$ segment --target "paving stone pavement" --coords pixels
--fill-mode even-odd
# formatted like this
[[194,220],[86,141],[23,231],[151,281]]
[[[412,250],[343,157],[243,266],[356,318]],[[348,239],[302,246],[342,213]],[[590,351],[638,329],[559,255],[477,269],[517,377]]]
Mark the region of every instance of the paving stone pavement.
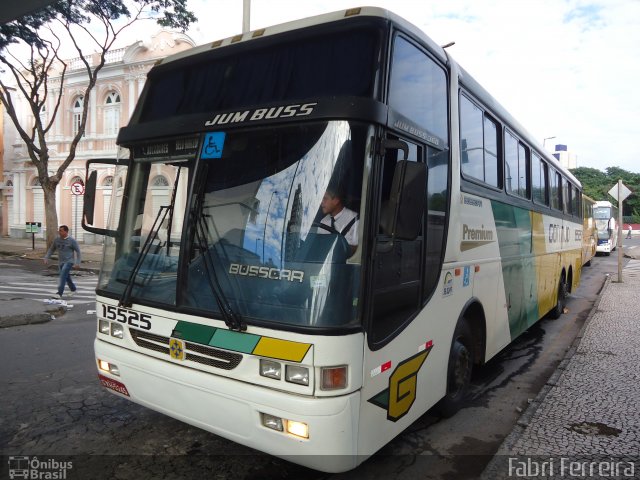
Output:
[[564,361],[520,419],[482,475],[485,480],[513,478],[566,478],[578,476],[582,478],[640,478],[640,316],[639,312],[640,284],[640,260],[631,260],[623,270],[622,283],[617,283],[617,274],[608,280],[583,329],[574,342]]

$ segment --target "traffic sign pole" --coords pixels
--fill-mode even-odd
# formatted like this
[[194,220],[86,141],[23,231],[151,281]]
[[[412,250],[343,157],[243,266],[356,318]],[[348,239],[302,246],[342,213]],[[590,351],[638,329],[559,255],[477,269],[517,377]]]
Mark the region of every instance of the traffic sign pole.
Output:
[[618,208],[619,212],[618,219],[618,240],[617,244],[618,252],[618,282],[622,284],[622,259],[623,255],[622,248],[623,222],[623,200],[627,198],[632,192],[623,184],[621,179],[619,179],[617,185],[611,188],[607,193],[618,200]]

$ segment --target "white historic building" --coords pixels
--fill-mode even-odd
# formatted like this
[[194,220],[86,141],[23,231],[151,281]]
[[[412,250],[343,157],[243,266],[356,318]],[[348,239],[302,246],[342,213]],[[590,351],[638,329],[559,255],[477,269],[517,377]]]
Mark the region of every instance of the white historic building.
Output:
[[[85,134],[78,145],[75,159],[66,170],[57,188],[56,197],[59,224],[67,224],[73,236],[79,240],[93,241],[92,235],[86,236],[80,225],[84,197],[72,194],[71,185],[77,182],[84,184],[85,161],[92,158],[116,158],[116,139],[119,128],[127,123],[144,86],[147,73],[158,59],[194,47],[194,42],[184,34],[162,30],[147,41],[138,41],[126,47],[108,52],[105,65],[99,75],[97,83],[87,99],[82,96],[89,79],[80,58],[69,60],[66,75],[62,86],[59,77],[51,76],[48,86],[52,93],[42,114],[46,116],[48,112],[53,111],[56,94],[62,89],[61,104],[53,126],[47,136],[50,157],[49,172],[55,171],[68,155],[70,143],[79,126],[83,104],[89,102]],[[36,169],[30,161],[27,151],[12,122],[4,111],[4,151],[3,174],[0,178],[1,234],[16,237],[25,237],[25,222],[42,222],[44,234],[44,199]],[[112,172],[105,171],[98,180],[98,188],[103,190],[102,199],[106,216],[113,179]],[[34,121],[25,99],[16,101],[22,125],[27,126]],[[90,63],[98,60],[97,55],[86,57]]]

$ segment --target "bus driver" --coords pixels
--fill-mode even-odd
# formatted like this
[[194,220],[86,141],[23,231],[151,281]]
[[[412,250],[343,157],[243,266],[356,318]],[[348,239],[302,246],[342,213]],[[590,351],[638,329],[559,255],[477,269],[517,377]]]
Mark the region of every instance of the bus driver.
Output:
[[344,206],[343,199],[343,194],[340,188],[333,188],[330,186],[326,191],[322,199],[321,206],[322,211],[325,215],[320,222],[330,228],[328,230],[319,229],[319,233],[338,233],[344,236],[348,243],[352,248],[352,253],[356,249],[358,242],[358,214],[352,210]]

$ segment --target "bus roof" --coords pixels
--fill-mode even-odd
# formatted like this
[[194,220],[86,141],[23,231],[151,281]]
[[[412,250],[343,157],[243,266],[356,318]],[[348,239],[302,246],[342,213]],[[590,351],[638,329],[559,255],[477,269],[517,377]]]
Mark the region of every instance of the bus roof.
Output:
[[157,62],[157,64],[166,64],[181,59],[223,47],[296,30],[349,19],[355,17],[366,17],[364,16],[383,18],[401,26],[405,30],[424,41],[428,47],[441,61],[446,62],[447,58],[443,49],[423,33],[420,29],[403,18],[386,9],[375,7],[357,7],[309,17],[250,31],[202,45],[167,57]]
[[400,16],[388,10],[376,7],[356,7],[292,21],[246,32],[209,43],[172,55],[158,61],[156,65],[165,65],[178,60],[195,56],[221,48],[300,29],[350,19],[356,17],[375,17],[385,19],[395,24],[418,39],[428,48],[431,53],[447,64],[451,70],[459,72],[459,81],[463,85],[490,109],[502,122],[510,127],[550,164],[577,185],[581,186],[580,181],[554,157],[546,151],[536,138],[527,131],[500,103],[448,54],[419,28]]

